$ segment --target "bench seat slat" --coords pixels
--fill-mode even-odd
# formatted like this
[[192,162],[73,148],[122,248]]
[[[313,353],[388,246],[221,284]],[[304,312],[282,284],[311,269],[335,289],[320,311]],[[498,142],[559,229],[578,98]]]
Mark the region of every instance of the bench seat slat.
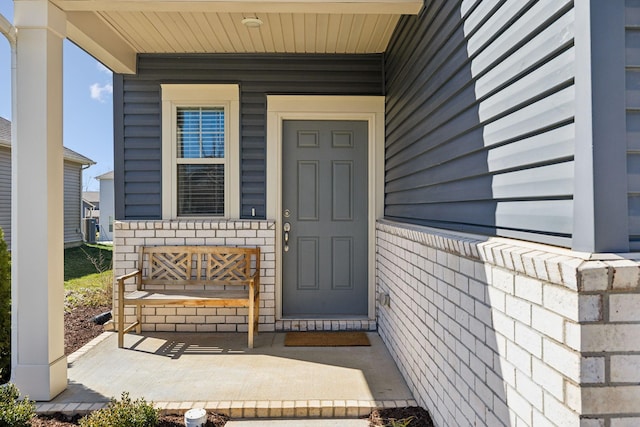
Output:
[[164,305],[174,304],[179,305],[198,305],[219,306],[223,307],[232,306],[248,306],[249,302],[249,291],[237,290],[222,290],[218,291],[164,291],[160,292],[136,291],[125,294],[125,302],[143,305],[147,304]]

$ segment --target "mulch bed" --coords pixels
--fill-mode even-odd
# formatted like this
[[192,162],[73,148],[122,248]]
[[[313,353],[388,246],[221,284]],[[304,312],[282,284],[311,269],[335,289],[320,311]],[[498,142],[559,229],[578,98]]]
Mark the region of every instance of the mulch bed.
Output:
[[[69,355],[103,332],[103,326],[94,324],[91,320],[94,316],[109,311],[111,307],[86,307],[80,306],[74,308],[71,312],[65,313],[64,319],[65,327],[65,355]],[[435,427],[428,412],[420,407],[407,407],[378,410],[374,410],[368,418],[370,427],[385,427],[394,425],[405,427]],[[77,415],[72,417],[58,413],[51,415],[40,415],[34,418],[31,423],[32,427],[71,427],[78,426],[81,416]],[[184,415],[162,415],[159,421],[158,427],[184,427]],[[229,418],[223,415],[210,413],[205,427],[223,427]]]
[[380,410],[374,410],[368,419],[370,427],[378,427],[393,426],[395,421],[397,427],[435,427],[428,411],[420,407],[406,407],[404,408],[392,408]]
[[95,316],[111,310],[111,308],[106,306],[100,307],[93,307],[79,306],[74,308],[69,312],[65,312],[64,317],[65,336],[64,340],[65,350],[65,355],[67,356],[74,352],[99,335],[104,331],[103,325],[97,325],[90,320]]

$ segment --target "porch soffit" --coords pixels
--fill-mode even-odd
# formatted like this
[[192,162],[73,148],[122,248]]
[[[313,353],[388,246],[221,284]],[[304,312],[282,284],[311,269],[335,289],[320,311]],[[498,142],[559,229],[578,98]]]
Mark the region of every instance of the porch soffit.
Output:
[[[393,31],[402,14],[418,14],[423,4],[422,0],[348,0],[326,1],[311,0],[257,1],[240,0],[232,1],[196,0],[49,0],[66,13],[68,22],[68,38],[116,72],[135,73],[135,54],[140,53],[316,53],[324,54],[347,53],[379,53],[385,51]],[[243,18],[258,16],[264,23],[258,28],[246,28],[241,22]]]

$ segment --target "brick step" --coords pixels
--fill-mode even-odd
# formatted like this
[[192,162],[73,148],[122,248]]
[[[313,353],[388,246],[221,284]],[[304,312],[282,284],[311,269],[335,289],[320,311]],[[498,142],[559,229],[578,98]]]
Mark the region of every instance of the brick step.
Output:
[[[226,415],[234,419],[247,418],[355,418],[368,416],[374,409],[382,409],[412,406],[418,406],[415,400],[360,401],[350,400],[327,400],[275,401],[229,401],[207,402],[152,402],[164,414],[183,414],[193,408],[203,408],[210,412]],[[62,413],[66,415],[86,414],[106,406],[108,402],[101,403],[67,403],[63,404],[45,403],[37,403],[35,411],[39,414],[45,414]]]

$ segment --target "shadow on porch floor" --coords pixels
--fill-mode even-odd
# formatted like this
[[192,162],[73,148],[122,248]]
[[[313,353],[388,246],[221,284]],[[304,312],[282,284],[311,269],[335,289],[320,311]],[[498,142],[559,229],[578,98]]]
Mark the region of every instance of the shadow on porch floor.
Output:
[[132,398],[143,397],[167,412],[180,413],[196,406],[237,418],[270,417],[355,417],[369,414],[373,408],[417,405],[380,337],[374,332],[369,332],[371,347],[284,347],[284,333],[262,333],[257,336],[254,350],[246,348],[246,334],[226,333],[149,333],[125,336],[125,349],[117,348],[117,333],[106,333],[69,358],[69,387],[51,402],[38,402],[38,411],[82,413],[104,406],[111,397],[118,397],[126,390]]

